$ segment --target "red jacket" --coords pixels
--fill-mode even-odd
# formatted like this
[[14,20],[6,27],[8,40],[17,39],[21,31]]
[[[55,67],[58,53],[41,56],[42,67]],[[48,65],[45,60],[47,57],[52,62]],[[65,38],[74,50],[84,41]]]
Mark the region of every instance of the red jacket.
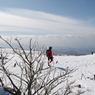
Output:
[[47,57],[53,57],[52,50],[50,50],[50,55]]

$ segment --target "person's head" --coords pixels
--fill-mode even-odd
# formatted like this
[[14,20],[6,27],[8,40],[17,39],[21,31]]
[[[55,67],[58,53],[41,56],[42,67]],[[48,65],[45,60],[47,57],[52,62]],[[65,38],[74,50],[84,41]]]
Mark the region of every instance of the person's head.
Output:
[[49,49],[51,50],[52,48],[50,45]]

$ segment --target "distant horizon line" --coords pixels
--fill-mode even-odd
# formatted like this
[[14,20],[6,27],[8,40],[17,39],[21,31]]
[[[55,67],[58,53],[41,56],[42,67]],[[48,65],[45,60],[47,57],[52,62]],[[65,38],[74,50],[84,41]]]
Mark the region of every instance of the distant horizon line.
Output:
[[[74,50],[76,51],[72,50],[64,50],[63,52],[63,49],[59,50],[60,49],[53,49],[53,54],[66,55],[78,55],[76,56],[83,55],[87,55],[92,53],[93,52],[94,54],[95,50],[90,51],[92,50],[90,50],[91,48],[89,50],[85,51],[85,49],[81,50],[76,50],[78,51]],[[0,47],[1,50],[1,48],[4,49],[13,49],[10,47]],[[24,50],[30,50],[28,48],[24,48]],[[14,46],[14,49],[18,49],[20,48],[15,48]]]

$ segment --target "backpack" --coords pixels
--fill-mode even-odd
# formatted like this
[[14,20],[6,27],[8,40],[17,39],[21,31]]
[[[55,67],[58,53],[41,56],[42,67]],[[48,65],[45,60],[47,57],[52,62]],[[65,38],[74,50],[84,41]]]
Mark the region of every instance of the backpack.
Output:
[[50,56],[50,50],[46,50],[46,56]]

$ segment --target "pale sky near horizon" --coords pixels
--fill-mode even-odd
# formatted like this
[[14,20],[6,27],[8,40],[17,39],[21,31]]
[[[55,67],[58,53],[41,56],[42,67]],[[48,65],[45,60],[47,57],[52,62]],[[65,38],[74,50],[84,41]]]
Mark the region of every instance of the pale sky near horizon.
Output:
[[71,48],[94,48],[95,46],[93,43],[93,40],[95,40],[95,1],[93,0],[14,0],[0,0],[0,35],[2,35],[4,37],[16,36],[19,37],[26,39],[28,39],[32,37],[39,38],[37,39],[41,42],[39,43],[55,46]]

